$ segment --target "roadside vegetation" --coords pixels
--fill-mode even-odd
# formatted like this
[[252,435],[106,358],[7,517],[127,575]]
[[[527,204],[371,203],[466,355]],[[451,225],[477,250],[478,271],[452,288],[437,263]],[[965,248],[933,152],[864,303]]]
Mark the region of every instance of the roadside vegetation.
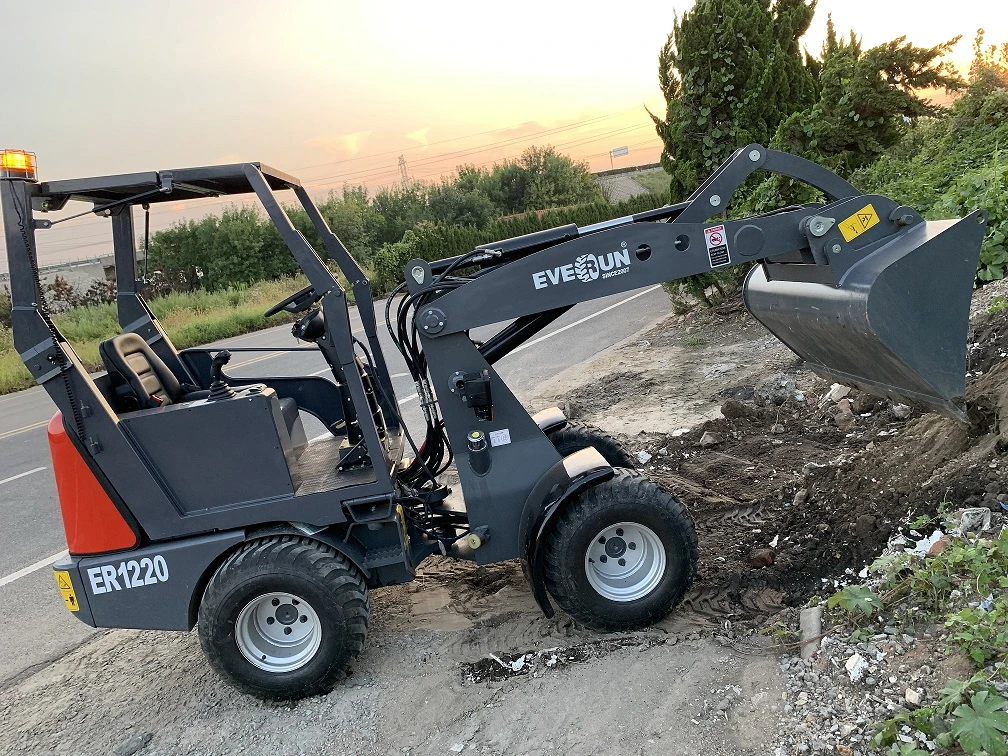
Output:
[[[874,614],[894,632],[919,634],[923,628],[936,623],[945,630],[946,654],[959,653],[973,665],[973,674],[965,679],[949,679],[931,700],[907,706],[875,725],[872,744],[892,756],[926,756],[932,748],[959,748],[967,754],[1008,755],[1008,597],[1008,528],[994,538],[980,538],[974,532],[944,537],[927,555],[889,550],[869,567],[867,583],[849,585],[829,598],[827,608],[840,613],[840,622],[853,628],[848,642],[863,642],[872,638],[873,630],[865,627]],[[956,523],[935,521],[925,516],[913,524],[923,531],[937,525],[956,532]]]
[[[261,315],[266,309],[292,292],[305,286],[308,282],[302,277],[285,277],[248,286],[240,285],[212,292],[202,290],[180,293],[170,293],[151,299],[149,305],[178,350],[187,348],[280,324],[291,318],[284,312],[267,320]],[[97,344],[120,332],[114,303],[74,307],[53,316],[55,324],[70,342],[86,367],[94,371],[102,368]],[[10,312],[9,298],[4,296],[0,298],[0,395],[30,387],[34,382],[14,347],[9,318]]]

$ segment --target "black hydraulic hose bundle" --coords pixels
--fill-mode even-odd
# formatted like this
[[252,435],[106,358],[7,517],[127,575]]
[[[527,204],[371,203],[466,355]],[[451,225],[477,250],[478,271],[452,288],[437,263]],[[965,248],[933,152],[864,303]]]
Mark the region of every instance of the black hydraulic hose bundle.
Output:
[[[421,533],[442,543],[452,543],[468,533],[468,528],[448,511],[435,511],[432,504],[440,489],[436,476],[445,472],[453,462],[454,457],[436,399],[430,385],[427,362],[414,318],[417,311],[443,294],[467,283],[472,278],[451,276],[452,272],[471,263],[476,256],[487,257],[487,250],[475,250],[454,261],[422,291],[415,294],[403,293],[406,283],[401,283],[392,291],[386,303],[386,325],[393,342],[402,355],[415,385],[426,425],[425,438],[417,448],[400,416],[400,421],[415,452],[415,459],[397,476],[400,482],[415,491],[417,495],[404,497],[401,502],[408,517]],[[391,311],[393,302],[401,293],[393,326]]]

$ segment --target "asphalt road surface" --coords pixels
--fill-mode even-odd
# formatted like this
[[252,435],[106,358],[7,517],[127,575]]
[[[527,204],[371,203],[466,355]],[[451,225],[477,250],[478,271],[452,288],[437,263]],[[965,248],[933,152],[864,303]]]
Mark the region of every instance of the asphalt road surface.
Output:
[[[44,390],[38,387],[0,398],[0,625],[4,634],[0,646],[0,685],[69,651],[95,632],[67,612],[48,566],[66,550],[45,430],[55,408]],[[581,362],[633,334],[670,310],[668,298],[658,286],[580,304],[495,366],[518,397],[561,370]],[[267,351],[235,353],[227,372],[239,376],[331,375],[319,352],[284,352],[278,350],[305,345],[295,341],[286,325],[222,341],[221,346],[262,348]],[[384,301],[376,304],[381,341],[404,417],[415,436],[423,427],[412,380],[384,327]],[[305,427],[309,437],[322,432],[322,425],[308,416]],[[472,332],[473,338],[484,339],[497,329],[492,327]],[[353,309],[350,322],[361,335],[359,315]]]

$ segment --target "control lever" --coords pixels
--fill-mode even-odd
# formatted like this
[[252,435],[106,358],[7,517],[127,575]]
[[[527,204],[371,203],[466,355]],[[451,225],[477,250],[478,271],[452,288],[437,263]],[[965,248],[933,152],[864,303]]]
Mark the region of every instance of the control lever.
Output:
[[229,399],[234,397],[235,393],[223,379],[222,372],[224,367],[230,360],[232,355],[229,350],[224,349],[217,353],[213,358],[210,373],[211,380],[210,393],[208,397],[208,401],[215,401]]

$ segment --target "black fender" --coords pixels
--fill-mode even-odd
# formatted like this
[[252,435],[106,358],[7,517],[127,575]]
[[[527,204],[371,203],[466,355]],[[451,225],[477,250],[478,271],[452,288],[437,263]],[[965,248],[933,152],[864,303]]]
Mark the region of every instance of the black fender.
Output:
[[614,475],[614,471],[597,450],[591,447],[575,452],[553,465],[532,489],[524,505],[520,525],[520,537],[524,552],[522,567],[537,603],[547,618],[554,617],[554,611],[547,594],[544,572],[544,551],[541,547],[557,514],[562,510],[565,503],[586,489],[611,479]]
[[549,435],[563,428],[567,425],[568,419],[560,408],[556,407],[552,407],[543,410],[532,415],[532,419],[545,434]]

